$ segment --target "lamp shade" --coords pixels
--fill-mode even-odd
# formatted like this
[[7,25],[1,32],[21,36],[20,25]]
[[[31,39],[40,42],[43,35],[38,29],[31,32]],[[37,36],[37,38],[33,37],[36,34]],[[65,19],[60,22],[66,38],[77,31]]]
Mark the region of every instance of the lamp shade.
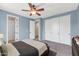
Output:
[[0,34],[0,38],[3,38],[3,34],[1,32]]

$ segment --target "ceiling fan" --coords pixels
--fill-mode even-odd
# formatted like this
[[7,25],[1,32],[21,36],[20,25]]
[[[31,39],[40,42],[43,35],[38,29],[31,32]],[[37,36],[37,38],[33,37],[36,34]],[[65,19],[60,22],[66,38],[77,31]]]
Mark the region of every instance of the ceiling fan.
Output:
[[30,16],[35,15],[35,14],[39,16],[40,16],[42,15],[38,12],[44,11],[44,8],[40,8],[40,9],[36,7],[38,6],[33,5],[35,4],[29,3],[28,4],[30,8],[30,10],[21,9],[23,10],[21,11],[26,11],[30,12]]

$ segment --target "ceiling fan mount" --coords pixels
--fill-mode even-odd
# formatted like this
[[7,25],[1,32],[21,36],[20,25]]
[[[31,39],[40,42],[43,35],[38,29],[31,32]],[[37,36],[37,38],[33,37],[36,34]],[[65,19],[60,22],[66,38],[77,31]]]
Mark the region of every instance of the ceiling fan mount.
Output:
[[39,8],[34,5],[35,4],[29,3],[28,4],[30,8],[30,10],[21,9],[23,10],[21,11],[26,11],[30,12],[30,16],[35,15],[35,14],[39,16],[41,16],[40,12],[45,10],[43,9],[45,8]]

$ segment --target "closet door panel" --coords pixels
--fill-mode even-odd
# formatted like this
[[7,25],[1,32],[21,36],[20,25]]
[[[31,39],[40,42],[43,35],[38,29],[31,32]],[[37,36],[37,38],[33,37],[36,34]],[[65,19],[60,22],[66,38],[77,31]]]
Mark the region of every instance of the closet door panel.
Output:
[[70,15],[66,16],[60,17],[59,23],[59,27],[60,37],[59,35],[61,43],[68,44],[66,45],[71,45],[70,34]]
[[58,35],[59,31],[59,22],[58,18],[56,18],[51,21],[52,23],[51,27],[52,25],[52,30],[51,28],[52,33],[50,34],[51,36],[52,39],[53,37],[52,41],[57,42],[59,42],[59,33]]
[[52,26],[49,25],[52,25],[51,21],[47,20],[45,20],[45,39],[47,40],[51,40],[51,36],[52,30],[51,32]]
[[46,20],[45,21],[45,39],[51,41],[65,44],[70,45],[71,45],[70,31],[70,15],[65,15],[67,16],[63,16],[59,17]]
[[59,42],[58,38],[59,38],[58,34],[59,28],[58,19],[56,18],[52,19],[50,19],[45,21],[45,36],[46,40],[54,41],[55,42]]

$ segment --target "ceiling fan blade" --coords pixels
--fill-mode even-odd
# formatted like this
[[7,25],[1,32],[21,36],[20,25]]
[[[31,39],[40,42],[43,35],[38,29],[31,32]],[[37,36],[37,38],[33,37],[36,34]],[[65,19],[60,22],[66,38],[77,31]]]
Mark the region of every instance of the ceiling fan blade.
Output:
[[32,10],[33,6],[31,3],[28,3],[29,6]]
[[24,10],[24,9],[21,11],[31,11],[29,10]]
[[40,8],[42,9],[38,9],[35,11],[44,11],[44,8]]
[[30,16],[32,16],[32,13],[30,13]]
[[39,16],[41,16],[41,14],[37,13],[35,13]]

